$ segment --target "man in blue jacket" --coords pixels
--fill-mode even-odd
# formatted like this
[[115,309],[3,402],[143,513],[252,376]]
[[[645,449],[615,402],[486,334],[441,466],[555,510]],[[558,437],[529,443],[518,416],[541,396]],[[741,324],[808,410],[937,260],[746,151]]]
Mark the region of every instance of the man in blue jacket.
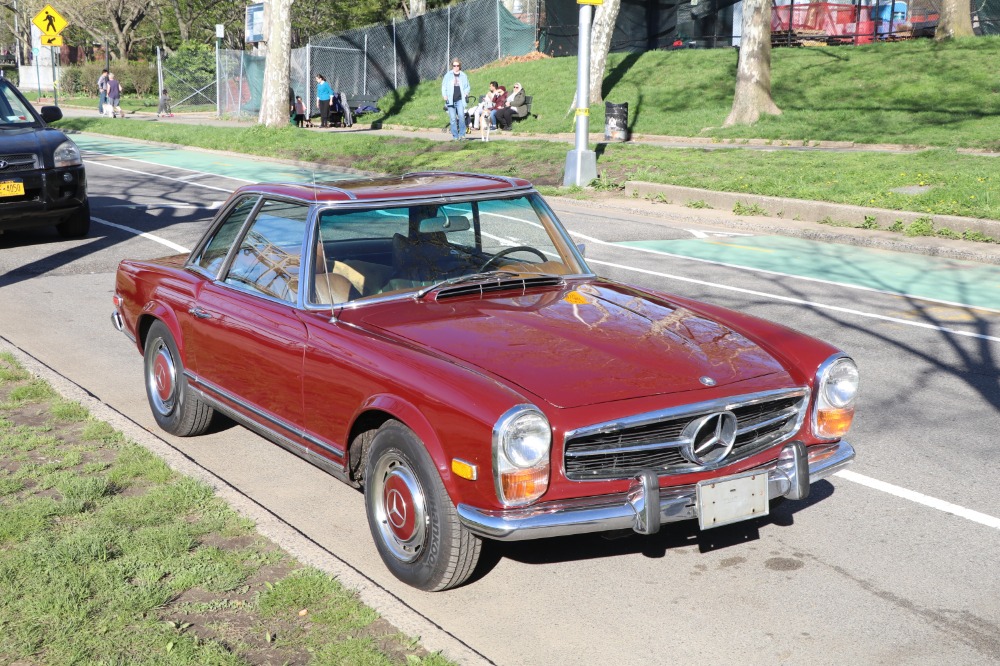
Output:
[[442,81],[441,91],[445,104],[445,108],[449,114],[451,132],[454,140],[464,140],[466,136],[465,103],[466,97],[470,94],[471,88],[467,76],[461,68],[461,61],[453,58],[451,72],[445,74]]

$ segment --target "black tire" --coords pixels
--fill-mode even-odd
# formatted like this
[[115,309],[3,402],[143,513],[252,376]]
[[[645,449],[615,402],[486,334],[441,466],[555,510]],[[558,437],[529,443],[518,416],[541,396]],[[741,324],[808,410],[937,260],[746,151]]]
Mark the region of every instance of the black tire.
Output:
[[472,574],[479,559],[482,542],[462,525],[432,460],[417,436],[400,422],[390,420],[380,428],[373,439],[366,466],[365,483],[366,511],[371,532],[380,555],[387,568],[401,581],[424,591],[441,591],[460,585]]
[[58,233],[65,238],[79,238],[84,236],[89,232],[91,221],[91,216],[89,202],[88,200],[82,208],[75,212],[68,218],[56,226]]
[[144,384],[153,416],[159,426],[168,433],[183,437],[199,435],[208,430],[214,410],[188,388],[177,346],[167,326],[160,321],[156,321],[151,327],[146,338],[144,353]]

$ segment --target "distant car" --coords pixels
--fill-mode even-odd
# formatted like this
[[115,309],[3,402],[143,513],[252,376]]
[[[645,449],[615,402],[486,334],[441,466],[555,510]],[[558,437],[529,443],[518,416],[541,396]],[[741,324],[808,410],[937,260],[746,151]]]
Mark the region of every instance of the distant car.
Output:
[[443,590],[465,582],[478,561],[482,539],[515,540],[624,529],[652,535],[670,521],[697,519],[703,529],[764,516],[773,498],[804,499],[812,484],[850,463],[855,451],[843,438],[853,419],[859,371],[847,355],[806,335],[724,308],[597,277],[543,198],[525,180],[470,174],[418,173],[397,177],[318,184],[250,185],[235,191],[191,254],[119,264],[112,320],[144,353],[145,385],[153,416],[162,429],[181,437],[205,432],[216,410],[364,491],[368,521],[380,555],[395,577],[424,590]]
[[62,111],[56,106],[44,106],[38,113],[17,88],[6,79],[0,78],[0,232],[12,229],[54,225],[63,237],[72,238],[86,236],[90,226],[90,210],[86,187],[86,176],[80,149],[63,132],[45,124],[62,119]]

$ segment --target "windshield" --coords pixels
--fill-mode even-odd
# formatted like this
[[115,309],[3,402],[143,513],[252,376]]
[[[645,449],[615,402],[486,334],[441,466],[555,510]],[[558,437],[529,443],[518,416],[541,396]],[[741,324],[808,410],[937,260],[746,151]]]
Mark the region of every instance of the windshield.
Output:
[[33,125],[37,123],[35,117],[18,96],[10,84],[4,84],[0,86],[0,126],[16,126]]
[[566,275],[585,274],[590,272],[570,242],[561,226],[539,195],[533,193],[500,199],[345,210],[332,208],[320,211],[317,219],[319,241],[316,245],[316,276],[311,302],[318,304],[336,303],[380,294],[415,291],[440,282],[468,276],[474,280],[479,276],[537,274]]

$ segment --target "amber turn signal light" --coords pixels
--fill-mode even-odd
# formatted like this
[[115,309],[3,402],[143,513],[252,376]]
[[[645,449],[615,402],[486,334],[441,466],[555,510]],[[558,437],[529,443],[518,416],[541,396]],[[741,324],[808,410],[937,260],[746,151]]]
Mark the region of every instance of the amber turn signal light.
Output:
[[547,465],[526,469],[516,469],[500,473],[500,478],[503,490],[503,496],[509,501],[518,501],[540,497],[546,490],[548,485],[549,469]]
[[469,480],[476,480],[478,476],[478,471],[477,466],[460,459],[456,458],[452,460],[451,467],[453,473],[461,478]]
[[816,423],[819,436],[832,438],[844,436],[850,428],[853,420],[854,410],[853,406],[846,408],[833,408],[819,409],[817,413]]

